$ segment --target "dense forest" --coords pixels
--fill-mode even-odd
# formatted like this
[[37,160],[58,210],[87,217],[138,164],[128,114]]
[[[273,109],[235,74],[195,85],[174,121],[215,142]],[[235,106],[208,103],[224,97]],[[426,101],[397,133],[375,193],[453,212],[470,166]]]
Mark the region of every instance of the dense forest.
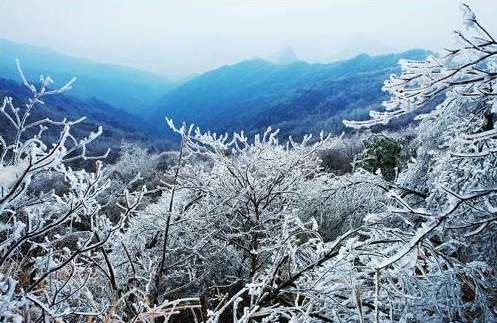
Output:
[[[0,322],[364,322],[495,322],[497,318],[496,280],[497,168],[497,43],[490,32],[481,25],[470,8],[462,4],[464,32],[456,31],[457,46],[438,55],[417,51],[399,61],[400,69],[385,80],[382,93],[371,88],[372,100],[386,95],[383,111],[370,110],[368,120],[360,106],[342,124],[350,130],[341,135],[332,132],[292,136],[271,126],[257,133],[238,131],[226,135],[167,118],[167,125],[178,141],[176,150],[152,148],[146,136],[154,137],[155,127],[105,103],[65,97],[75,80],[59,88],[45,75],[37,84],[24,76],[21,60],[16,63],[24,87],[3,79],[0,114]],[[242,125],[250,118],[256,121],[253,131],[270,123],[275,112],[287,114],[287,121],[343,103],[347,98],[320,96],[320,87],[296,91],[284,101],[267,102],[268,110],[237,121]],[[361,88],[361,77],[332,76],[319,86]],[[104,143],[122,146],[111,159]],[[364,73],[365,82],[384,74],[387,67],[378,73]],[[123,121],[117,125],[109,114],[118,114]],[[299,61],[282,68],[302,66]],[[408,115],[417,119],[407,126]],[[181,86],[165,95],[172,97]]]

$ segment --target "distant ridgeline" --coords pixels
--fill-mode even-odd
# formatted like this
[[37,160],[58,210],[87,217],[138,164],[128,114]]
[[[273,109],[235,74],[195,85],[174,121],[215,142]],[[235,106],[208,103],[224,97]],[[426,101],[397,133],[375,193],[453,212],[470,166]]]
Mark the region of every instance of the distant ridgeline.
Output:
[[57,82],[65,82],[77,76],[77,82],[68,94],[83,99],[94,97],[101,99],[116,107],[123,109],[131,113],[140,114],[146,110],[169,90],[173,88],[176,84],[169,80],[151,73],[123,66],[95,62],[62,54],[48,48],[21,44],[4,39],[0,39],[0,76],[7,79],[20,80],[15,61],[16,57],[20,60],[24,73],[28,79],[37,82],[41,74],[48,75]]
[[[76,75],[77,81],[68,95],[76,97],[80,100],[64,96],[54,98],[58,110],[40,109],[48,114],[55,113],[59,117],[88,115],[87,123],[102,124],[108,133],[107,138],[126,138],[138,135],[149,138],[165,137],[176,141],[177,137],[165,124],[165,117],[171,117],[176,124],[193,123],[203,129],[222,133],[243,130],[250,135],[263,131],[269,126],[280,129],[282,136],[292,135],[297,138],[307,133],[354,131],[343,126],[342,119],[357,120],[365,119],[370,110],[380,108],[381,102],[389,97],[381,91],[384,81],[391,74],[399,72],[398,59],[424,59],[431,52],[417,49],[397,54],[374,56],[363,54],[349,60],[325,64],[310,64],[299,60],[293,52],[287,49],[276,63],[260,59],[249,60],[219,68],[185,80],[182,84],[173,82],[153,74],[122,66],[98,63],[61,54],[47,48],[23,45],[0,38],[0,77],[20,81],[14,58],[19,58],[27,79],[38,80],[39,74],[50,75],[59,85]],[[387,126],[394,129],[413,121],[411,116],[397,119]],[[19,88],[14,83],[2,80],[1,92],[16,92]],[[145,118],[148,122],[127,113]],[[381,130],[380,126],[372,130]]]
[[[424,59],[431,52],[417,49],[397,54],[392,54],[373,57],[363,54],[349,60],[326,64],[311,64],[301,61],[285,64],[276,64],[260,59],[250,60],[227,66],[205,73],[173,89],[160,99],[150,117],[150,122],[161,123],[165,116],[172,118],[177,123],[193,123],[204,129],[219,132],[231,132],[235,130],[244,130],[249,134],[263,131],[269,126],[280,128],[282,136],[291,135],[299,137],[307,133],[317,133],[322,130],[326,132],[339,133],[343,131],[353,131],[344,127],[341,120],[346,119],[358,120],[366,118],[370,110],[379,108],[383,100],[388,99],[388,95],[381,91],[384,81],[390,74],[399,72],[398,60],[403,59]],[[412,117],[396,120],[388,126],[395,128],[412,121]]]

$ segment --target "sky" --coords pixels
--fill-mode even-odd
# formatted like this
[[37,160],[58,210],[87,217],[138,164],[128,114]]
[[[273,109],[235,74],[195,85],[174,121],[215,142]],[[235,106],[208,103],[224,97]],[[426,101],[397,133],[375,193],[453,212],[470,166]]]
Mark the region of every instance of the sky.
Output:
[[[221,1],[73,0],[0,0],[0,37],[27,44],[49,47],[59,52],[96,61],[120,64],[134,67],[170,77],[181,77],[203,72],[224,65],[255,57],[268,58],[288,47],[292,48],[300,59],[312,62],[325,62],[344,58],[365,51],[376,54],[413,48],[424,48],[437,51],[453,42],[452,30],[462,29],[459,1],[420,0],[416,1],[261,1]],[[469,4],[475,12],[480,22],[497,35],[497,1],[483,0],[468,0]]]

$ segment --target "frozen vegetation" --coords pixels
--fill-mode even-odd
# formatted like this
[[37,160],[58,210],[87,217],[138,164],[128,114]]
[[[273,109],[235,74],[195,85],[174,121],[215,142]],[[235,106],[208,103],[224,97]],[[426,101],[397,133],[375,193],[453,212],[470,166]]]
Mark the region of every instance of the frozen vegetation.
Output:
[[[370,121],[343,121],[347,126],[361,129],[383,123],[420,109],[437,98],[443,97],[430,113],[418,115],[419,125],[399,131],[336,137],[326,134],[297,141],[283,140],[273,128],[251,138],[240,132],[232,135],[216,134],[166,120],[181,144],[178,151],[153,154],[135,144],[125,145],[116,161],[107,165],[105,156],[94,156],[86,149],[103,131],[98,129],[81,139],[72,132],[82,120],[31,119],[30,115],[46,97],[70,90],[72,82],[54,91],[50,77],[41,77],[38,87],[23,79],[32,96],[24,107],[5,96],[0,113],[13,129],[8,135],[0,128],[0,321],[5,322],[410,322],[496,322],[497,131],[494,123],[497,112],[497,44],[492,35],[479,24],[471,10],[463,5],[463,22],[468,31],[455,33],[459,46],[421,61],[401,60],[402,74],[389,77],[383,88],[391,97],[383,112],[372,111]],[[58,137],[47,142],[43,137],[48,128],[61,130]]]

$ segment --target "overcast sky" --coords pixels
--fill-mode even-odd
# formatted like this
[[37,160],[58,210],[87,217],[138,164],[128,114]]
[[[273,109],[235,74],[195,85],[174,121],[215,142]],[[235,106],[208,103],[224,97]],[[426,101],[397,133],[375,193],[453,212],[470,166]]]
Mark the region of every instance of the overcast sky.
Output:
[[[365,43],[364,48],[379,52],[390,50],[400,51],[414,47],[437,50],[453,42],[451,30],[462,29],[459,1],[248,1],[185,1],[75,0],[60,1],[36,0],[0,0],[0,36],[15,41],[36,45],[46,46],[63,53],[93,60],[127,65],[169,76],[182,76],[211,69],[223,65],[258,56],[266,58],[286,47],[292,47],[301,59],[309,61],[324,61],[332,59],[348,48],[348,52],[363,50],[357,43]],[[497,35],[497,1],[469,1],[480,22]]]

